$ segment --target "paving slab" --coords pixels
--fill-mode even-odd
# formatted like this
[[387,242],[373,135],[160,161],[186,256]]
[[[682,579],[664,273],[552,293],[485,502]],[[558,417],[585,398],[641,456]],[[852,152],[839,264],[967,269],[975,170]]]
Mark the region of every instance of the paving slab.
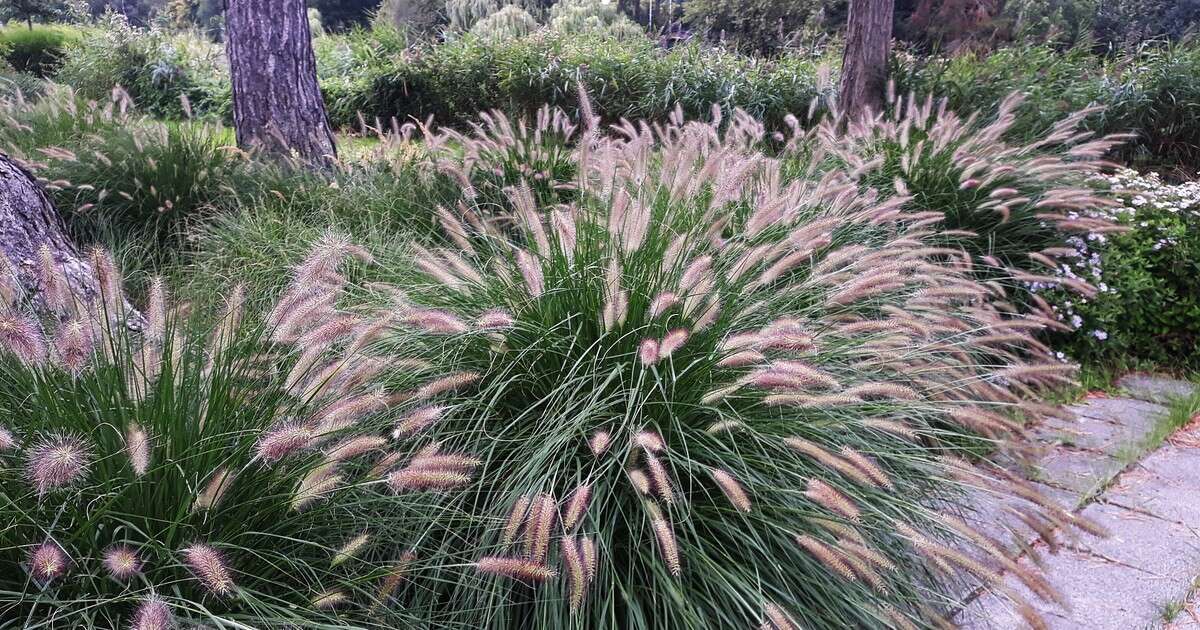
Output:
[[1147,374],[1130,374],[1117,379],[1117,386],[1131,396],[1142,400],[1160,402],[1168,402],[1173,398],[1187,397],[1197,392],[1198,388],[1195,384],[1185,381]]
[[1101,420],[1120,425],[1135,423],[1141,427],[1145,421],[1155,419],[1168,412],[1167,408],[1164,404],[1131,398],[1090,398],[1081,403],[1067,406],[1066,409],[1078,416]]
[[1109,480],[1124,468],[1124,462],[1100,452],[1060,447],[1048,451],[1034,467],[1033,477],[1044,484],[1068,491],[1072,494],[1072,504]]
[[[1064,595],[1066,606],[1039,600],[1011,574],[1004,577],[1006,587],[1029,601],[1051,630],[1121,630],[1143,628],[1167,628],[1171,630],[1200,630],[1198,603],[1192,602],[1168,624],[1163,611],[1187,598],[1200,572],[1200,420],[1170,437],[1164,445],[1120,473],[1098,498],[1079,513],[1110,531],[1110,537],[1099,538],[1083,535],[1065,543],[1058,554],[1040,553],[1045,578]],[[1109,461],[1099,452],[1061,447],[1050,449],[1040,464],[1039,475],[1054,485],[1078,487],[1104,473]],[[1028,626],[1000,592],[1004,589],[994,589],[973,600],[956,618],[966,630],[1022,628]],[[1100,400],[1108,400],[1080,415],[1107,423],[1106,417],[1116,417],[1128,410],[1153,410],[1143,404],[1128,405],[1113,399],[1093,399],[1088,406]],[[1087,425],[1108,432],[1101,423]]]
[[1163,519],[1191,525],[1200,530],[1200,448],[1189,448],[1167,445],[1151,454],[1123,474],[1101,497],[1102,501],[1155,515]]
[[[1184,595],[1196,571],[1200,570],[1200,537],[1177,524],[1112,505],[1092,505],[1081,514],[1112,531],[1111,537],[1100,539],[1084,536],[1076,543],[1053,554],[1042,554],[1046,579],[1064,596],[1066,606],[1040,600],[1011,575],[1005,577],[1005,584],[1031,604],[1052,630],[1123,630],[1153,626],[1156,620],[1161,621],[1163,606]],[[990,591],[968,606],[957,618],[964,629],[973,630],[1022,628],[1027,625],[1002,596]]]

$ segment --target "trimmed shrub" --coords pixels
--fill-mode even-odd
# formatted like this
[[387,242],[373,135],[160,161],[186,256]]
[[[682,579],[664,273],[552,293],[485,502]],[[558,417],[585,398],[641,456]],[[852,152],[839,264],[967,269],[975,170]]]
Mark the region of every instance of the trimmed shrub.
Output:
[[578,107],[578,83],[592,95],[595,113],[610,123],[622,118],[664,121],[680,106],[685,117],[708,116],[714,103],[729,111],[737,106],[765,119],[769,125],[781,126],[784,113],[806,110],[815,98],[823,108],[834,84],[820,80],[820,61],[791,57],[775,61],[755,59],[691,44],[664,51],[647,38],[617,41],[611,37],[541,31],[528,38],[488,43],[468,36],[442,45],[418,47],[374,76],[367,105],[372,117],[423,120],[429,116],[442,125],[462,125],[479,112],[498,108],[513,116],[530,115],[545,103],[571,111]]
[[213,301],[191,305],[196,314],[186,321],[165,298],[160,284],[150,289],[143,322],[128,321],[112,259],[100,251],[91,258],[102,293],[98,296],[71,296],[61,269],[44,257],[39,271],[45,296],[64,322],[42,333],[36,319],[6,303],[0,315],[0,509],[5,526],[0,533],[0,606],[5,620],[33,620],[49,626],[65,623],[104,628],[193,626],[310,627],[414,627],[415,617],[388,604],[410,564],[433,561],[438,555],[422,551],[418,562],[409,551],[420,539],[421,526],[411,520],[410,499],[387,492],[372,469],[382,465],[387,398],[376,389],[379,363],[365,362],[355,348],[370,342],[369,331],[351,324],[352,315],[333,309],[344,280],[338,273],[351,247],[329,238],[296,274],[297,288],[289,295],[307,300],[301,317],[295,303],[284,303],[266,320],[243,308],[243,290],[226,288],[225,306],[205,317]]
[[54,75],[62,62],[65,49],[83,39],[84,35],[78,28],[60,25],[37,25],[30,29],[23,25],[0,26],[0,54],[16,71],[44,78]]
[[1106,184],[1122,203],[1117,208],[1083,210],[1085,214],[1113,221],[1125,228],[1124,232],[1083,234],[1068,239],[1074,253],[1061,264],[1056,275],[1090,283],[1099,288],[1095,296],[1079,297],[1040,283],[1034,287],[1051,302],[1059,320],[1074,332],[1059,337],[1055,344],[1073,358],[1090,362],[1136,364],[1143,362],[1168,370],[1183,370],[1200,364],[1200,183],[1166,184],[1155,173],[1143,176],[1129,169],[1105,177]]

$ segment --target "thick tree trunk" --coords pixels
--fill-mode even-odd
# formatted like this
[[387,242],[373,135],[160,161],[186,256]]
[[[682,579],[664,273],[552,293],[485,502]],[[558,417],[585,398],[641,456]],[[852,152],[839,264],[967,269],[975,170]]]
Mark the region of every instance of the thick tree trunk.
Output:
[[316,64],[304,0],[226,0],[226,42],[232,77],[234,117],[238,145],[244,149],[258,149],[277,154],[290,155],[293,151],[304,161],[315,164],[327,164],[336,158],[335,143],[317,81]]
[[[6,155],[0,152],[0,259],[0,300],[0,309],[8,308],[17,303],[30,303],[43,312],[62,316],[76,305],[88,306],[100,303],[101,287],[92,264],[78,249],[68,236],[61,217],[33,175]],[[56,277],[60,285],[51,294],[44,285],[43,251],[47,251],[57,270]],[[116,293],[124,313],[124,322],[130,329],[141,330],[145,319]]]
[[858,117],[871,111],[878,112],[882,110],[887,78],[887,66],[893,28],[894,0],[850,0],[839,97],[839,107],[844,114],[850,117]]

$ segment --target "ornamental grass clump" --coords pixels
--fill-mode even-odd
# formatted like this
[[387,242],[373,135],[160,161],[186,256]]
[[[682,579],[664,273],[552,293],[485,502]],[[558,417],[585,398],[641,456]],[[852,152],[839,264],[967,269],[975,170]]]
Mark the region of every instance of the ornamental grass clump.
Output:
[[110,256],[99,251],[90,258],[102,293],[93,301],[71,294],[60,266],[48,255],[39,261],[40,312],[16,300],[11,265],[0,265],[0,449],[0,625],[154,629],[200,625],[248,627],[412,627],[415,618],[392,606],[388,595],[399,588],[423,529],[374,469],[385,455],[388,397],[377,376],[389,363],[358,352],[380,328],[338,307],[345,257],[360,251],[330,236],[295,271],[295,285],[266,317],[251,308],[241,288],[231,288],[216,308],[172,303],[160,282],[153,283],[144,302],[127,312]]
[[[949,585],[964,578],[991,583],[1008,568],[1038,597],[1057,597],[1037,572],[1019,567],[965,508],[968,490],[1010,496],[1021,518],[1046,534],[1090,526],[998,468],[970,462],[990,452],[1015,452],[1021,418],[1045,411],[1030,399],[1040,387],[1070,380],[1070,368],[1053,360],[1028,332],[1046,324],[1036,316],[1003,313],[992,306],[997,291],[976,281],[969,265],[943,259],[938,233],[903,209],[907,198],[876,195],[842,173],[785,183],[778,162],[748,148],[761,133],[739,116],[726,133],[713,124],[623,125],[609,138],[589,134],[574,154],[576,199],[571,203],[539,206],[521,183],[507,189],[512,214],[495,217],[469,201],[440,215],[453,248],[412,247],[415,269],[401,285],[372,284],[389,330],[371,350],[405,367],[389,371],[389,389],[405,391],[393,434],[402,450],[386,480],[397,494],[421,498],[426,542],[454,560],[414,571],[402,607],[427,612],[441,625],[501,628],[914,627],[933,625],[950,602]],[[1031,623],[1040,623],[1028,602],[1007,592]]]
[[[964,118],[946,108],[946,100],[919,99],[912,95],[896,98],[885,114],[845,124],[827,118],[814,132],[821,153],[864,185],[909,198],[905,208],[914,214],[935,213],[941,215],[935,242],[964,250],[975,258],[982,278],[1002,280],[1011,287],[1030,282],[1054,282],[1083,295],[1095,292],[1087,283],[1050,279],[1061,258],[1072,254],[1067,239],[1073,234],[1101,233],[1120,229],[1114,223],[1084,215],[1081,211],[1113,206],[1113,202],[1088,180],[1110,165],[1103,158],[1128,137],[1120,134],[1097,138],[1081,126],[1094,109],[1086,109],[1062,118],[1036,140],[1016,145],[1009,138],[1022,98],[1014,94],[1000,102],[995,118],[985,123],[975,113]],[[804,142],[790,144],[801,147],[802,162],[811,157],[811,148]]]

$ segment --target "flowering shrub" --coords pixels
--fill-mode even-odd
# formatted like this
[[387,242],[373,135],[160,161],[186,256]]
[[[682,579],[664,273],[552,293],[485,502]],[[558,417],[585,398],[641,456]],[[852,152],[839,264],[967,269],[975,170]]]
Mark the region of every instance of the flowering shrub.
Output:
[[916,627],[934,622],[947,582],[963,575],[991,582],[996,568],[1012,568],[1038,596],[1055,597],[1039,575],[1017,567],[981,529],[957,517],[967,486],[1023,496],[1022,519],[1047,532],[1046,523],[1087,526],[1025,487],[973,466],[958,456],[1006,445],[1017,428],[1008,412],[1038,408],[1021,402],[1026,391],[1068,378],[1070,368],[1054,361],[1027,334],[1038,319],[1000,314],[968,272],[939,262],[925,232],[892,201],[863,193],[846,177],[783,183],[778,162],[748,148],[756,133],[736,120],[724,136],[715,125],[623,126],[617,138],[597,139],[586,126],[575,159],[577,198],[569,203],[541,207],[523,182],[508,188],[512,213],[495,218],[471,200],[439,212],[448,246],[411,245],[415,273],[397,268],[402,284],[370,286],[386,304],[391,332],[374,351],[409,361],[410,369],[393,371],[390,386],[410,392],[392,432],[399,443],[439,452],[401,465],[387,479],[394,490],[427,500],[425,541],[454,555],[453,561],[411,574],[416,587],[402,601],[408,610],[431,610],[440,624],[494,627]]
[[1127,230],[1119,233],[1091,233],[1070,237],[1071,257],[1064,258],[1055,275],[1062,278],[1077,279],[1094,285],[1099,291],[1093,296],[1070,295],[1043,284],[1035,284],[1052,304],[1058,318],[1074,332],[1063,337],[1061,345],[1073,358],[1110,361],[1146,360],[1172,369],[1196,365],[1200,358],[1200,246],[1200,182],[1166,185],[1157,174],[1140,175],[1133,170],[1121,170],[1103,180],[1122,204],[1117,208],[1088,210],[1085,215],[1113,221]]
[[243,307],[244,293],[235,287],[211,319],[200,312],[185,320],[155,282],[141,314],[126,311],[111,258],[100,252],[90,258],[101,293],[91,297],[71,292],[67,276],[46,250],[30,273],[37,275],[42,318],[24,310],[10,264],[0,269],[0,519],[0,620],[33,628],[72,626],[142,630],[200,625],[230,627],[413,627],[413,617],[388,605],[422,532],[398,498],[378,481],[385,468],[381,414],[390,404],[376,377],[386,362],[362,357],[355,349],[370,341],[370,329],[354,315],[333,307],[340,292],[342,258],[356,250],[332,238],[295,271],[295,284],[265,322]]

